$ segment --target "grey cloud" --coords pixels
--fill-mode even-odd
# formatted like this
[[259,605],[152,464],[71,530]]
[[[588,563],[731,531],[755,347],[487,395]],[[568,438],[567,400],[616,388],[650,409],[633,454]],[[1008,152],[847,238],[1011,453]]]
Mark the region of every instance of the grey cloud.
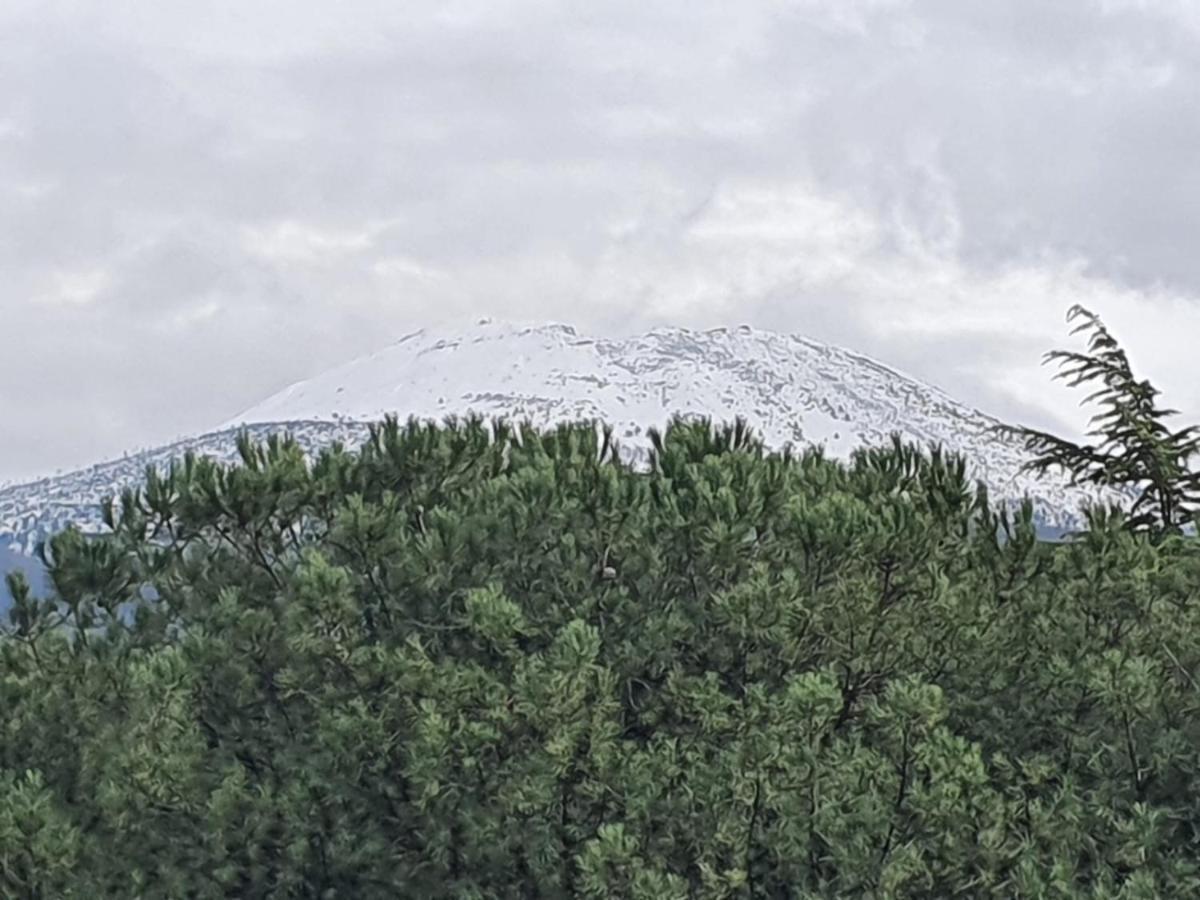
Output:
[[[983,265],[1035,258],[1049,248],[1086,257],[1098,273],[1137,285],[1166,281],[1194,291],[1200,282],[1200,262],[1180,235],[1195,227],[1200,173],[1194,154],[1200,127],[1191,111],[1200,99],[1196,67],[1200,45],[1170,20],[1145,14],[1101,16],[1091,3],[966,4],[946,2],[919,4],[925,29],[921,44],[885,55],[887,63],[872,65],[862,45],[840,71],[851,90],[830,92],[811,114],[823,127],[811,153],[821,178],[853,189],[868,203],[909,208],[922,173],[907,152],[916,138],[927,137],[936,147],[936,162],[953,186],[953,197],[962,220],[962,253]],[[854,78],[849,67],[860,65],[877,77]]]
[[[1110,303],[1163,283],[1188,299],[1200,296],[1200,260],[1189,247],[1199,205],[1200,29],[1173,4],[822,0],[756,0],[744,3],[447,2],[422,8],[386,2],[245,4],[223,18],[217,5],[168,2],[117,7],[43,0],[0,9],[0,421],[12,424],[0,453],[0,479],[78,463],[206,427],[292,380],[374,348],[407,329],[457,314],[558,318],[602,332],[744,321],[846,344],[910,370],[995,413],[1043,424],[1062,420],[1061,408],[1007,391],[977,374],[981,360],[1037,366],[1045,329],[1014,327],[1012,336],[978,337],[966,324],[925,336],[897,325],[945,282],[963,293],[964,324],[975,286],[992,299],[1008,272],[1048,271],[1076,259]],[[807,186],[798,207],[720,206],[749,184],[785,200],[797,183]],[[757,216],[802,217],[802,224],[748,237]]]

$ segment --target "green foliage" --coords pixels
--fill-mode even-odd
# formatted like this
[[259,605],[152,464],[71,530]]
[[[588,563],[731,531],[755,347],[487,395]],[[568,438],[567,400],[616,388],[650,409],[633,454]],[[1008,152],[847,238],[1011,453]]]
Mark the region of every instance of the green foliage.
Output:
[[438,426],[385,421],[358,454],[335,448],[309,465],[290,440],[243,446],[238,467],[189,458],[110,505],[111,536],[56,535],[45,550],[55,595],[37,599],[19,583],[10,624],[0,639],[0,894],[17,897],[890,898],[1127,898],[1195,895],[1200,889],[1196,847],[1200,822],[1200,545],[1192,538],[1156,543],[1103,515],[1080,541],[1057,545],[1036,541],[1029,504],[1015,515],[993,510],[958,458],[901,444],[857,453],[849,463],[767,453],[742,424],[674,423],[655,439],[648,475],[619,463],[611,435],[588,422],[547,432],[474,418]]
[[1189,468],[1189,461],[1200,454],[1200,424],[1173,431],[1164,422],[1179,412],[1154,405],[1159,392],[1148,381],[1135,378],[1126,355],[1096,315],[1077,304],[1068,312],[1068,321],[1083,320],[1072,332],[1091,331],[1088,352],[1050,351],[1045,360],[1059,362],[1061,370],[1055,377],[1068,379],[1071,387],[1091,382],[1103,385],[1082,402],[1098,401],[1103,411],[1092,417],[1089,436],[1101,439],[1095,444],[1078,444],[1039,430],[1001,426],[999,430],[1022,438],[1027,449],[1038,455],[1025,468],[1040,473],[1056,467],[1067,472],[1073,484],[1090,483],[1132,490],[1135,495],[1126,526],[1133,530],[1145,530],[1155,535],[1179,534],[1187,524],[1200,521],[1200,471]]

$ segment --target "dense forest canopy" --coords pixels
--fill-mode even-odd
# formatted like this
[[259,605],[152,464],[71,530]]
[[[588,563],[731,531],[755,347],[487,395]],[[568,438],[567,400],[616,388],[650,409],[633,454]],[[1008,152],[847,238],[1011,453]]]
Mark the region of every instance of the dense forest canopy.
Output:
[[548,432],[471,418],[439,425],[385,421],[358,452],[335,447],[310,465],[294,442],[243,443],[240,466],[187,458],[109,506],[112,534],[95,540],[67,530],[44,548],[53,588],[41,598],[14,577],[15,606],[0,642],[0,894],[23,897],[610,897],[663,898],[972,897],[1144,898],[1200,892],[1200,541],[1168,523],[1101,507],[1088,512],[1088,531],[1061,545],[1036,540],[1030,505],[1011,515],[965,478],[965,460],[897,442],[834,462],[817,450],[770,455],[742,424],[674,423],[655,438],[651,471],[634,472],[618,461],[609,431],[584,422]]

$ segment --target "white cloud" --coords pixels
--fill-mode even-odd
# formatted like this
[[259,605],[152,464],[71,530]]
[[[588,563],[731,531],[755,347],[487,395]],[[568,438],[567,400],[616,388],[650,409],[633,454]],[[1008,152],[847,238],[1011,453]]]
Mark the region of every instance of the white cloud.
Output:
[[449,277],[447,273],[422,264],[418,261],[404,256],[390,256],[379,259],[371,265],[371,271],[382,278],[404,281],[412,279],[423,282],[444,280]]
[[111,274],[103,268],[91,269],[91,270],[55,273],[51,278],[51,288],[45,293],[35,296],[36,302],[54,305],[83,306],[91,303],[111,284]]
[[272,263],[329,264],[361,253],[371,247],[374,235],[368,230],[341,231],[319,228],[293,221],[285,221],[267,227],[247,226],[242,229],[244,246],[251,255]]
[[909,7],[911,0],[774,0],[778,5],[786,9],[811,17],[822,25],[834,30],[860,34],[865,33],[873,17],[881,13]]
[[187,308],[181,309],[172,313],[168,319],[161,323],[160,330],[166,332],[178,332],[187,331],[210,321],[217,317],[223,309],[222,303],[216,300],[209,300]]

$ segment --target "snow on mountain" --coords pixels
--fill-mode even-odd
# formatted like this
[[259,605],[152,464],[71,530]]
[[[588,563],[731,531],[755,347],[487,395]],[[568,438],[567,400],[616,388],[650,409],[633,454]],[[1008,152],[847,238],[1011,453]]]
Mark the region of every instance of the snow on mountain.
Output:
[[671,327],[624,339],[589,338],[564,325],[515,325],[482,320],[463,329],[427,329],[410,334],[385,349],[289,387],[202,436],[68,474],[0,490],[0,546],[27,552],[48,532],[74,521],[87,529],[100,529],[97,501],[139,481],[147,465],[161,466],[188,450],[226,460],[236,459],[235,436],[244,427],[258,438],[277,430],[290,430],[310,453],[337,441],[353,446],[366,436],[366,424],[390,414],[440,420],[469,412],[529,420],[541,427],[586,417],[611,423],[631,462],[644,461],[648,447],[647,428],[664,426],[673,413],[705,415],[722,422],[742,415],[771,448],[821,443],[832,456],[845,457],[856,447],[886,442],[893,431],[924,446],[934,442],[968,456],[973,476],[985,480],[994,498],[1015,501],[1025,494],[1033,498],[1040,522],[1048,528],[1069,528],[1080,524],[1079,505],[1099,496],[1094,490],[1067,487],[1061,479],[1035,477],[1018,471],[1028,457],[1019,445],[990,431],[999,422],[931,387],[869,358],[806,338],[740,327],[698,331]]

